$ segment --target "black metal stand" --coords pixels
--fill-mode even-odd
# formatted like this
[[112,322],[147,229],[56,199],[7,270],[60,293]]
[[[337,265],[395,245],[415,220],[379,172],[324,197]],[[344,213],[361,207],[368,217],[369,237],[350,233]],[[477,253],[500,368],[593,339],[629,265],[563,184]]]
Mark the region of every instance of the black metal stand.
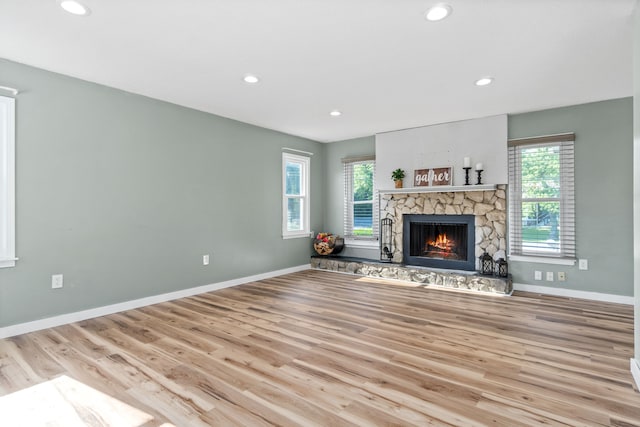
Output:
[[381,220],[380,231],[380,260],[383,262],[392,262],[393,254],[393,237],[392,232],[393,222],[390,218],[386,218]]
[[465,167],[463,168],[465,171],[465,184],[463,185],[470,185],[469,178],[469,172],[471,168],[472,167]]
[[481,175],[483,171],[484,170],[476,170],[477,174],[477,181],[476,185],[480,185],[482,184],[481,179]]

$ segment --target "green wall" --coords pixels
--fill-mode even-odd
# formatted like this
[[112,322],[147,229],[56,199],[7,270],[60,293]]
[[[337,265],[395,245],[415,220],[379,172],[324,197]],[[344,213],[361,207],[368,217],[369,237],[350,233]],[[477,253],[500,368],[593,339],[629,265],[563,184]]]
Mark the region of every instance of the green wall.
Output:
[[[21,89],[17,99],[17,255],[20,259],[15,268],[0,269],[0,327],[159,294],[310,263],[311,239],[281,239],[281,154],[283,146],[312,152],[312,230],[323,226],[323,194],[324,144],[272,131],[0,59],[0,74],[3,83]],[[51,274],[64,273],[64,289],[51,290]],[[202,266],[202,254],[211,254],[211,265]]]
[[[633,166],[632,155],[633,129],[632,98],[619,99],[514,115],[509,116],[508,126],[509,138],[516,138],[547,135],[575,131],[576,229],[577,257],[589,259],[589,271],[580,271],[577,266],[564,266],[511,261],[510,266],[515,282],[541,286],[551,286],[569,289],[627,296],[633,296]],[[553,271],[556,282],[534,281],[534,270]],[[557,271],[567,272],[567,282],[557,282]]]

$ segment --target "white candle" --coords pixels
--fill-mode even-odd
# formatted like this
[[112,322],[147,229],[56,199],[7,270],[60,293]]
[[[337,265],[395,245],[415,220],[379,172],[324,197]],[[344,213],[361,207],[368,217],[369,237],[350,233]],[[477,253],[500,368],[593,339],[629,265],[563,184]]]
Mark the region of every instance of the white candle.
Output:
[[478,170],[483,170],[483,164],[481,163],[477,163],[475,169]]
[[467,167],[471,167],[471,158],[469,157],[464,157],[464,165],[465,169]]

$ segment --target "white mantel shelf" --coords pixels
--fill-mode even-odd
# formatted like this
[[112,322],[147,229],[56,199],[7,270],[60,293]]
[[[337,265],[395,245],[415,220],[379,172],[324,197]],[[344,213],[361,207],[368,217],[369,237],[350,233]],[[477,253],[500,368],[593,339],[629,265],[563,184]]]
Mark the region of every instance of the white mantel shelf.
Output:
[[379,190],[379,194],[398,194],[421,193],[442,192],[440,193],[449,192],[488,191],[497,190],[497,184],[483,184],[481,185],[473,185],[451,186],[420,187],[385,189]]

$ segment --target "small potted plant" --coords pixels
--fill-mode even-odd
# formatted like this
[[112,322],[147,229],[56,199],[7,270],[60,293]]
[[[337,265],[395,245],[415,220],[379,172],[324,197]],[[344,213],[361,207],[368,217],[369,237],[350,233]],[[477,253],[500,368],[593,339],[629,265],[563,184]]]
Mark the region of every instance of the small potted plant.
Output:
[[405,171],[399,168],[393,171],[391,176],[392,178],[395,182],[395,188],[403,188],[403,180],[405,176]]

